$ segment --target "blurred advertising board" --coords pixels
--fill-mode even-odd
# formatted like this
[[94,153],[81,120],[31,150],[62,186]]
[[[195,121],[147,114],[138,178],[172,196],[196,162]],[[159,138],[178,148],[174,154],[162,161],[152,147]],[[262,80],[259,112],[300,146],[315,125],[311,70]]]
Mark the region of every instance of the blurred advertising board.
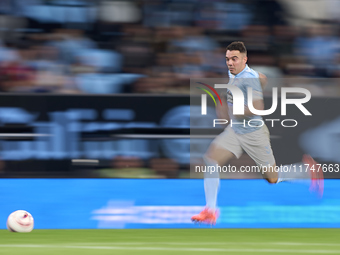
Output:
[[[0,157],[3,162],[2,171],[6,173],[5,177],[12,177],[11,173],[20,172],[22,177],[27,177],[24,172],[38,172],[42,178],[52,172],[62,172],[66,178],[73,169],[72,160],[93,160],[99,163],[99,167],[106,168],[111,160],[117,157],[128,157],[137,158],[144,162],[156,158],[168,158],[180,165],[186,167],[190,162],[190,146],[197,141],[197,147],[208,145],[214,137],[221,132],[222,128],[211,128],[208,122],[202,121],[199,116],[201,112],[200,105],[190,105],[190,96],[150,95],[43,95],[38,94],[24,95],[2,94],[0,100]],[[276,122],[274,126],[267,122],[271,137],[271,142],[277,164],[288,164],[301,161],[302,154],[306,153],[310,154],[321,163],[330,164],[340,164],[340,138],[340,113],[335,109],[340,109],[340,99],[332,98],[313,97],[305,106],[311,112],[313,116],[305,116],[294,106],[288,105],[286,119],[297,119],[298,125],[293,128],[284,128]],[[281,119],[279,109],[268,117],[272,119]],[[336,178],[339,174],[335,171],[324,174],[328,178]],[[265,98],[265,103],[268,108],[271,104],[271,98]],[[208,102],[208,110],[214,113],[212,102]],[[204,138],[191,138],[192,133]],[[194,120],[196,131],[190,125]],[[203,137],[208,134],[208,139]]]
[[[28,211],[34,216],[36,229],[84,229],[107,228],[202,228],[211,226],[197,225],[190,222],[191,216],[199,212],[204,207],[204,197],[203,180],[180,179],[176,180],[124,179],[0,179],[0,219],[6,219],[13,210],[23,209]],[[324,196],[322,200],[308,190],[308,185],[302,184],[283,183],[279,185],[269,185],[263,180],[222,180],[218,204],[221,214],[215,228],[340,228],[340,217],[339,180],[326,180]],[[2,220],[0,224],[1,230],[6,228],[6,221]]]

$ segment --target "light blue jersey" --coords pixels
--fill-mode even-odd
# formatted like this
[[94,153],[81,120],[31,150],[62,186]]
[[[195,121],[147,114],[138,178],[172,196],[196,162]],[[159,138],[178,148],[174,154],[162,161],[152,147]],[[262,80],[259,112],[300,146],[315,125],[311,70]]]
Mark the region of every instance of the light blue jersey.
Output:
[[[228,70],[229,77],[230,79],[228,85],[234,85],[241,89],[244,95],[244,99],[245,106],[248,106],[247,97],[248,93],[246,88],[251,87],[253,91],[253,99],[263,99],[263,94],[258,72],[250,68],[246,64],[246,66],[239,74],[235,75],[231,74]],[[228,103],[230,120],[232,121],[232,127],[236,134],[244,134],[256,131],[261,127],[262,123],[262,117],[253,115],[245,118],[237,118],[232,114],[233,106],[233,99],[231,91],[227,89],[227,101]],[[251,121],[250,126],[248,124],[248,120],[258,120],[260,121]]]

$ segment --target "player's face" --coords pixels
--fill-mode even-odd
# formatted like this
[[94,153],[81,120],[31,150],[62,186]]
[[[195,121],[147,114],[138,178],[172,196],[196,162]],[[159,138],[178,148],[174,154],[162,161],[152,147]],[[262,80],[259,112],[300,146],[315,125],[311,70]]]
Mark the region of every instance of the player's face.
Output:
[[227,50],[226,55],[226,63],[231,74],[236,75],[242,71],[245,67],[247,61],[247,57],[245,53],[240,53],[240,51],[236,50],[231,51]]

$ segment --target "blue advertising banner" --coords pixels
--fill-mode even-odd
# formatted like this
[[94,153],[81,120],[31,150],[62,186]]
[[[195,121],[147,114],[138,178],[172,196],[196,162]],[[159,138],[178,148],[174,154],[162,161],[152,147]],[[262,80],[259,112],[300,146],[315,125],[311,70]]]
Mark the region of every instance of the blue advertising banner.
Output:
[[[203,180],[193,179],[169,180],[113,179],[0,179],[0,228],[5,229],[7,216],[13,211],[21,209],[29,211],[34,216],[36,229],[84,229],[107,228],[197,228],[208,227],[195,225],[190,221],[190,217],[200,211],[203,207],[205,202],[203,186]],[[309,192],[308,185],[300,183],[281,183],[277,185],[269,185],[263,180],[222,180],[221,185],[219,199],[220,216],[215,228],[299,228],[303,227],[312,228],[340,228],[340,180],[325,180],[325,189],[324,196],[321,200],[314,194]]]

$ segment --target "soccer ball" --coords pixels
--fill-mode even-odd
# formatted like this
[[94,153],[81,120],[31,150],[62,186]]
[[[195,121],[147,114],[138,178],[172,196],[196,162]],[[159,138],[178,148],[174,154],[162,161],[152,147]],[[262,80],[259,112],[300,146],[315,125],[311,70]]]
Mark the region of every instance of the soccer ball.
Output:
[[33,230],[34,224],[34,220],[31,214],[28,212],[24,210],[17,210],[10,214],[7,220],[7,229],[12,232],[30,232]]

